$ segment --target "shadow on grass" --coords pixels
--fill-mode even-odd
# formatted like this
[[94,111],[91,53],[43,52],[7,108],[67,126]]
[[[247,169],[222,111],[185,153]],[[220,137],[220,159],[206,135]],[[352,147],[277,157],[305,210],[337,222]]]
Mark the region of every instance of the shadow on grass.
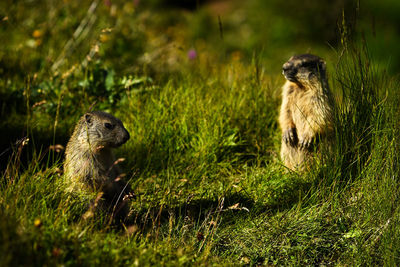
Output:
[[[243,193],[236,193],[238,192],[215,199],[205,199],[187,200],[186,202],[176,206],[158,205],[147,209],[137,210],[133,210],[129,218],[126,222],[126,225],[137,225],[143,235],[156,231],[169,223],[172,219],[181,223],[182,227],[187,224],[197,224],[198,227],[206,222],[211,223],[215,218],[219,218],[221,223],[219,227],[225,227],[236,223],[239,218],[256,217],[261,214],[266,214],[273,216],[279,212],[283,212],[291,209],[301,200],[294,194],[282,202],[275,200],[268,203],[257,201]],[[310,185],[307,183],[301,189],[303,195],[306,195]]]

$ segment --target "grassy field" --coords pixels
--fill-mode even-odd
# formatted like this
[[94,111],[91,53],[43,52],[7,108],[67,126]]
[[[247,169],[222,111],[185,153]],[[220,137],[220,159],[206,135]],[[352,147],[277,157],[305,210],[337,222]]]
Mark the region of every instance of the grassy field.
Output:
[[[370,39],[373,31],[361,30],[369,22],[360,18],[342,16],[341,2],[336,0],[333,31],[324,32],[312,21],[305,21],[308,30],[281,31],[298,23],[295,16],[275,12],[279,7],[278,1],[271,1],[270,8],[258,1],[197,1],[197,5],[189,5],[190,1],[83,1],[79,3],[65,0],[57,4],[53,1],[29,1],[19,4],[8,1],[0,3],[0,37],[3,43],[0,54],[0,101],[1,107],[0,180],[0,266],[39,266],[258,265],[284,265],[395,266],[400,263],[400,195],[400,101],[397,62],[388,63],[378,38]],[[137,197],[130,202],[130,216],[125,225],[110,224],[102,215],[84,221],[85,204],[67,197],[63,182],[63,150],[78,118],[91,108],[109,112],[120,118],[132,136],[117,152],[128,180]],[[335,145],[332,150],[322,152],[315,166],[307,173],[288,172],[279,159],[281,132],[277,121],[283,81],[281,66],[292,54],[306,52],[315,53],[327,59],[330,84],[336,99]],[[376,23],[377,36],[385,36],[389,47],[394,47],[398,40],[390,34],[393,28]],[[376,16],[390,9],[389,1],[384,1]],[[326,10],[325,6],[317,5],[308,10]],[[394,13],[388,13],[386,21],[394,20]],[[370,2],[363,10],[375,10]],[[301,21],[306,14],[297,14]],[[390,55],[395,61],[397,51]]]

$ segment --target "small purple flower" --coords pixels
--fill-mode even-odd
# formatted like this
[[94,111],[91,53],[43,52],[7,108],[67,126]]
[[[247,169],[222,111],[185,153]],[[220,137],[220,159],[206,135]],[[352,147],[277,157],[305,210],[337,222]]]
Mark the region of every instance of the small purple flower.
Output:
[[188,58],[191,60],[192,60],[196,59],[197,55],[197,53],[195,49],[190,49],[187,54]]
[[112,6],[111,5],[111,0],[104,0],[104,4],[108,7]]

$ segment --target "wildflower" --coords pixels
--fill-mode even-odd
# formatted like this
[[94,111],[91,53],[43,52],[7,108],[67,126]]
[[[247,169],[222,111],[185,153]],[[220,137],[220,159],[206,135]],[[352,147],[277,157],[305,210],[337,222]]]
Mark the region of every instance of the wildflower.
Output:
[[34,221],[34,226],[38,228],[40,228],[42,225],[42,220],[41,222],[40,218],[36,218]]
[[33,31],[32,35],[34,38],[38,38],[42,37],[43,33],[42,31],[37,29],[38,30],[34,30],[34,33]]
[[192,60],[196,59],[197,55],[197,53],[195,49],[190,49],[187,54],[188,58],[191,60]]

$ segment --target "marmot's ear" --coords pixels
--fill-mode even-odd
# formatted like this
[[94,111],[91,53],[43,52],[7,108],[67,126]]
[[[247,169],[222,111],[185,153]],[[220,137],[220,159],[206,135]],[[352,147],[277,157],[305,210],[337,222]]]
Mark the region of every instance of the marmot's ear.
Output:
[[87,113],[83,116],[85,116],[85,119],[86,123],[90,124],[92,119],[92,115],[88,113]]

